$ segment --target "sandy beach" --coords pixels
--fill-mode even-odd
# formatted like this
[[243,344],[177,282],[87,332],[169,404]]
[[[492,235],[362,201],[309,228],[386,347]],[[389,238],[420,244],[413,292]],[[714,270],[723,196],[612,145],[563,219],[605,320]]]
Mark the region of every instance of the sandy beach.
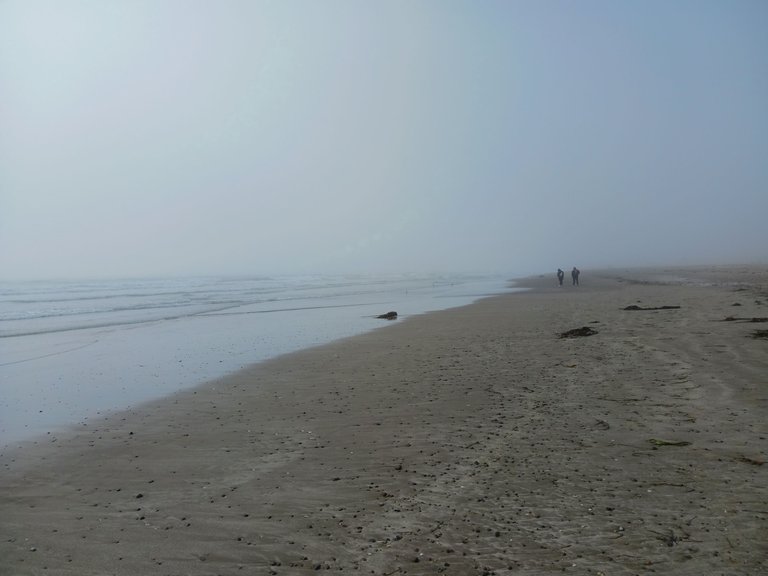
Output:
[[[493,575],[589,574],[760,575],[768,571],[768,338],[755,338],[768,324],[768,268],[747,267],[582,271],[580,287],[558,286],[554,273],[519,281],[531,291],[488,298],[472,305],[388,323],[380,330],[263,362],[235,375],[72,430],[7,449],[0,456],[0,575],[199,575],[340,573],[384,575],[407,574]],[[589,327],[593,335],[561,339],[562,332]]]

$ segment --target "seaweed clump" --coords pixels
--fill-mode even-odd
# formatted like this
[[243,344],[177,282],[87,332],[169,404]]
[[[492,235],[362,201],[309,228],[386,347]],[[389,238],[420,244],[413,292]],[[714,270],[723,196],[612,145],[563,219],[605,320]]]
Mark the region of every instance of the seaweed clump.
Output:
[[585,327],[578,328],[567,331],[560,334],[558,338],[565,338],[584,337],[593,335],[598,334],[598,331],[590,327],[585,326]]

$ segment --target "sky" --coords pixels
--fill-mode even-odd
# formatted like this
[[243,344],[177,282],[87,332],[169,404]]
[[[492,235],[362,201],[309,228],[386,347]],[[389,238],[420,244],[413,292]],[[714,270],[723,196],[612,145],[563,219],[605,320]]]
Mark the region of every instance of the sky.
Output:
[[163,276],[213,274],[390,273],[453,272],[527,274],[572,268],[768,262],[768,1],[683,0],[503,0],[0,0],[0,279]]

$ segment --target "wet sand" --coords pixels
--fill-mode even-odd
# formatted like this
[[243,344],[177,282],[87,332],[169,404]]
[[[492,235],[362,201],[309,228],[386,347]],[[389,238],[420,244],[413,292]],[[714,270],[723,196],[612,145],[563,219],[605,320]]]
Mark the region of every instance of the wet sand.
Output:
[[[120,575],[309,574],[578,574],[758,575],[768,572],[768,341],[751,337],[768,324],[751,320],[768,317],[768,271],[762,267],[582,271],[581,287],[557,286],[554,274],[522,281],[532,291],[495,297],[465,307],[392,322],[381,330],[267,361],[232,376],[63,433],[3,451],[0,462],[0,574]],[[598,332],[589,337],[559,338],[560,333],[585,326]],[[679,307],[653,310],[623,310],[630,305],[646,308]]]

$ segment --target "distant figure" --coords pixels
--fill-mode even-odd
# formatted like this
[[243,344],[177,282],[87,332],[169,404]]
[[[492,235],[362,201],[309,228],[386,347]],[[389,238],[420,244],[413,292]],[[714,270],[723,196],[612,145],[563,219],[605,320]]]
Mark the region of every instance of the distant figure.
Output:
[[571,272],[572,280],[573,285],[578,286],[579,284],[579,276],[580,272],[578,268],[574,267]]
[[564,272],[563,270],[558,268],[557,273],[557,277],[560,285],[562,286],[564,277]]

